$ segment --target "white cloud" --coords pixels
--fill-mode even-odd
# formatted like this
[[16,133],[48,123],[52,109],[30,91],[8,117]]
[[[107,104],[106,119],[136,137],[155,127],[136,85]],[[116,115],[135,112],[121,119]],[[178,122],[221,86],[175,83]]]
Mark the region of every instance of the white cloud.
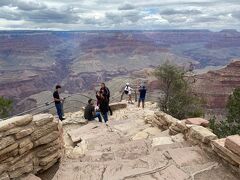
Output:
[[169,0],[165,1],[155,0],[127,0],[71,0],[0,0],[0,29],[53,29],[74,30],[97,29],[150,29],[179,28],[177,29],[186,28],[205,28],[217,30],[228,28],[235,28],[240,30],[240,13],[239,15],[240,4],[240,0]]

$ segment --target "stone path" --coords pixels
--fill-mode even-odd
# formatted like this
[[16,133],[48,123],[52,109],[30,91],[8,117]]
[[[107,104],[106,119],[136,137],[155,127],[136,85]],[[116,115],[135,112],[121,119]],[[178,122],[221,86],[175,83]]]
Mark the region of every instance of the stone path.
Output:
[[130,105],[125,109],[115,111],[113,116],[110,117],[109,126],[96,122],[91,122],[85,125],[79,125],[86,123],[81,118],[82,114],[80,112],[70,115],[64,124],[66,155],[63,159],[58,170],[53,179],[56,180],[143,180],[182,180],[186,179],[201,180],[207,180],[210,176],[212,180],[237,180],[238,178],[232,174],[230,170],[215,160],[210,157],[202,150],[197,146],[193,146],[189,143],[185,141],[182,134],[178,134],[174,136],[169,135],[168,130],[164,131],[154,127],[149,124],[145,124],[144,118],[153,114],[156,109],[156,104],[147,103],[147,108],[143,110],[135,107],[134,105]]

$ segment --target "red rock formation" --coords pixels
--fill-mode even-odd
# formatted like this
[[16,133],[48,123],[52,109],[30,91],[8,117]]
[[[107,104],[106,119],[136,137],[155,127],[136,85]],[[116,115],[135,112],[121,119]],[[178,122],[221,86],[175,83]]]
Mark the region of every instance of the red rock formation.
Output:
[[193,89],[198,95],[202,96],[206,100],[206,104],[209,109],[221,109],[226,107],[226,105],[229,95],[233,92],[234,88],[240,87],[240,60],[232,61],[229,65],[222,69],[214,71],[210,71],[207,73],[199,75],[196,76],[196,81],[193,85]]

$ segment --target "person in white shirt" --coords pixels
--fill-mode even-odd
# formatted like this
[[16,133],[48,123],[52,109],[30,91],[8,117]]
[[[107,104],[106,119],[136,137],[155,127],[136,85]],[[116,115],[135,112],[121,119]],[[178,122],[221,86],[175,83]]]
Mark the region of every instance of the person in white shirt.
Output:
[[129,100],[128,98],[128,103],[132,103],[133,105],[132,98],[132,94],[131,96],[132,92],[133,89],[131,88],[129,83],[126,83],[126,85],[124,89],[124,92],[127,96],[128,94]]

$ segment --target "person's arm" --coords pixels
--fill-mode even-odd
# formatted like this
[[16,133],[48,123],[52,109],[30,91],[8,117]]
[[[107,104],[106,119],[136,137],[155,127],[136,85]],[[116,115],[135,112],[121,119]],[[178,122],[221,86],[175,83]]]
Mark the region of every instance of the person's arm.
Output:
[[95,116],[96,114],[95,107],[93,105],[91,111],[92,111],[92,115]]

